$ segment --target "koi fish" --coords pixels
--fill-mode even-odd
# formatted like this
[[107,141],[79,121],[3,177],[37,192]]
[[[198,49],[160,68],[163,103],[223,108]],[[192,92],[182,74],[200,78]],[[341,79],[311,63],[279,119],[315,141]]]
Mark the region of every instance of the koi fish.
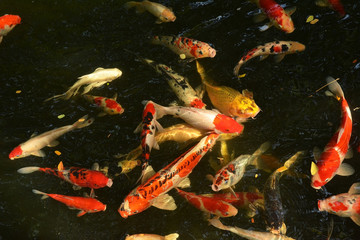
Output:
[[356,224],[360,226],[360,183],[354,183],[349,189],[348,193],[344,193],[333,196],[323,200],[318,200],[318,207],[319,211],[325,211],[337,215],[341,217],[350,217]]
[[20,16],[16,15],[11,15],[7,14],[0,17],[0,44],[2,41],[3,37],[7,35],[15,26],[21,23],[21,20]]
[[86,168],[74,167],[64,168],[63,164],[64,163],[60,162],[57,168],[44,168],[33,166],[29,167],[25,167],[17,170],[17,172],[23,174],[27,174],[32,173],[36,171],[39,171],[56,176],[76,186],[81,187],[86,187],[94,189],[97,189],[105,187],[111,187],[113,183],[112,179],[109,178],[99,171],[87,169]]
[[166,36],[155,36],[151,41],[152,44],[161,45],[165,46],[178,55],[184,54],[186,56],[185,57],[193,59],[211,57],[211,58],[215,57],[216,53],[216,50],[211,47],[207,43],[192,39],[184,37]]
[[242,155],[233,160],[217,172],[213,180],[212,190],[217,192],[223,189],[231,188],[240,181],[244,174],[245,168],[255,160],[267,150],[270,146],[270,142],[265,142],[251,155]]
[[316,189],[319,189],[331,180],[336,174],[344,176],[348,176],[354,174],[354,170],[349,164],[342,163],[345,158],[347,152],[349,148],[349,143],[352,131],[352,117],[351,112],[340,85],[331,77],[327,77],[328,87],[331,92],[341,104],[342,117],[340,126],[336,132],[332,137],[319,157],[314,154],[315,158],[318,158],[316,165],[313,162],[311,168],[312,177],[311,182],[311,186]]
[[208,76],[206,76],[205,71],[198,61],[196,61],[197,70],[201,78],[202,82],[205,86],[209,97],[213,105],[224,114],[231,117],[236,117],[237,120],[244,120],[250,117],[253,118],[260,112],[260,108],[256,104],[253,98],[252,92],[245,90],[242,91],[242,94],[238,91],[232,88],[225,86],[216,86],[212,85],[208,79]]
[[235,216],[238,212],[238,211],[234,206],[227,202],[207,196],[201,195],[197,195],[193,193],[183,191],[177,188],[176,189],[180,195],[181,196],[187,200],[190,204],[194,206],[198,209],[209,214],[212,214],[218,217],[230,217]]
[[179,236],[179,234],[175,233],[164,236],[162,236],[154,234],[145,234],[141,233],[143,234],[138,234],[130,235],[126,236],[125,240],[174,240],[178,238]]
[[284,165],[273,172],[268,178],[264,185],[264,189],[263,191],[264,197],[265,217],[265,221],[267,225],[267,230],[274,234],[281,234],[286,235],[286,226],[284,222],[284,212],[282,203],[281,199],[279,183],[281,177],[296,161],[304,152],[299,151],[284,163]]
[[223,225],[219,219],[218,219],[212,218],[214,219],[209,219],[210,224],[219,229],[232,232],[237,235],[244,238],[252,240],[296,240],[292,238],[284,235],[277,235],[267,232],[262,232],[250,230],[248,230],[236,227],[228,226]]
[[210,198],[221,200],[229,203],[233,205],[234,206],[241,208],[248,208],[250,205],[259,206],[259,207],[264,205],[264,197],[262,193],[258,192],[235,192],[235,196],[233,193],[225,193],[207,194],[203,194],[200,196],[212,197]]
[[117,97],[117,93],[113,98],[109,98],[98,96],[94,96],[86,94],[84,95],[83,95],[86,100],[92,103],[94,103],[104,111],[103,114],[98,114],[101,116],[108,114],[111,115],[121,114],[124,112],[124,108],[116,101]]
[[173,210],[177,208],[173,198],[165,193],[176,187],[181,187],[181,185],[190,185],[188,176],[206,153],[214,146],[219,135],[212,133],[202,138],[197,145],[191,148],[164,168],[159,171],[142,184],[137,187],[127,195],[118,210],[119,214],[124,218],[141,212],[152,206],[168,210]]
[[[125,174],[130,172],[136,167],[141,165],[141,161],[139,160],[133,159],[129,159],[131,160],[123,160],[118,162],[118,167],[121,167],[122,170],[120,174]],[[141,154],[141,145],[140,147],[140,152],[138,156],[142,155]],[[138,150],[138,148],[134,149],[137,150]]]
[[276,62],[280,62],[287,54],[291,54],[303,51],[305,50],[305,45],[302,44],[298,42],[290,41],[277,41],[273,42],[270,42],[263,45],[260,45],[255,48],[251,50],[239,60],[238,64],[237,64],[234,69],[234,73],[237,77],[239,75],[239,71],[241,66],[248,61],[253,58],[260,56],[261,60],[262,60],[269,56],[270,55],[276,55],[275,60]]
[[46,132],[38,136],[34,136],[27,141],[21,144],[16,147],[10,152],[9,157],[12,160],[25,157],[32,155],[40,157],[44,157],[45,153],[41,149],[47,146],[51,147],[59,145],[59,143],[56,139],[66,133],[73,130],[80,128],[86,127],[93,123],[94,119],[92,118],[88,119],[88,115],[85,115],[76,122],[74,124],[65,126],[52,130]]
[[158,3],[152,2],[147,0],[143,0],[145,1],[139,2],[131,1],[124,4],[125,8],[128,9],[133,8],[131,7],[136,7],[136,12],[138,13],[142,13],[146,11],[147,11],[159,19],[155,23],[160,24],[164,22],[174,22],[176,19],[176,17],[172,10],[165,6]]
[[[274,26],[279,29],[285,32],[286,33],[291,33],[295,30],[293,22],[290,16],[294,11],[295,13],[296,8],[293,8],[289,10],[285,10],[277,3],[273,0],[253,0],[258,6],[267,16],[270,20],[270,22],[259,30],[264,31],[268,29],[269,27]],[[262,20],[259,16],[258,20]]]
[[165,115],[172,115],[180,118],[195,128],[212,131],[219,134],[224,133],[233,133],[240,134],[243,130],[244,126],[236,121],[230,117],[212,110],[201,109],[188,107],[180,107],[176,106],[168,107],[162,106],[153,102],[157,112],[157,119],[159,119]]
[[76,95],[81,87],[85,85],[87,85],[86,86],[81,94],[85,94],[92,90],[94,88],[96,88],[101,86],[118,78],[122,75],[122,71],[117,68],[112,68],[106,69],[99,67],[92,73],[85,75],[82,76],[78,78],[79,80],[73,85],[64,93],[59,95],[56,95],[52,97],[45,100],[46,101],[48,101],[52,99],[56,99],[61,98],[67,100]]
[[72,209],[77,209],[81,211],[77,214],[77,217],[81,217],[87,213],[93,213],[103,211],[105,211],[107,206],[96,199],[91,197],[83,197],[71,196],[56,194],[50,194],[39,191],[35,189],[32,189],[33,193],[43,195],[42,199],[44,199],[48,197],[50,197],[58,201],[63,203],[67,206]]
[[339,13],[341,17],[344,17],[346,13],[344,9],[343,5],[340,0],[316,0],[316,5],[322,7],[329,7],[333,9]]

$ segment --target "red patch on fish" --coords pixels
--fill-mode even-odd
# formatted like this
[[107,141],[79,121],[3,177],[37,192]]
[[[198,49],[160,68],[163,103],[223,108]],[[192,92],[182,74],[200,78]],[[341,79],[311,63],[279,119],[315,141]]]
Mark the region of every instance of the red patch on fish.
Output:
[[104,97],[97,97],[95,98],[94,99],[94,103],[99,106],[103,105],[102,104],[102,99],[103,101]]
[[243,131],[244,127],[243,125],[237,122],[233,119],[232,118],[222,114],[218,114],[215,118],[213,122],[213,123],[215,126],[215,130],[216,130],[222,133],[239,133],[239,134]]
[[199,108],[199,109],[203,109],[205,105],[201,99],[196,99],[194,100],[190,103],[190,107]]
[[334,212],[345,211],[349,208],[346,206],[341,202],[336,201],[336,202],[331,203],[330,201],[329,206]]
[[1,17],[0,18],[0,29],[3,29],[7,26],[11,27],[12,25],[16,25],[21,23],[21,19],[20,16],[16,15],[5,15]]
[[20,145],[18,146],[12,150],[10,154],[9,155],[9,159],[13,159],[22,155],[23,152]]

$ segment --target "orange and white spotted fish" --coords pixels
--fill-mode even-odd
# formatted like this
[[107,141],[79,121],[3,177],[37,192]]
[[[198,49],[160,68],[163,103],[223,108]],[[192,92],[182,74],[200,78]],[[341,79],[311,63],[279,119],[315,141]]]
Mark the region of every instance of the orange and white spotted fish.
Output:
[[183,154],[168,165],[156,173],[145,182],[134,189],[127,195],[118,210],[119,214],[124,218],[141,212],[152,206],[168,210],[173,210],[177,208],[173,198],[165,193],[176,187],[182,187],[179,185],[185,185],[189,186],[189,181],[188,176],[206,153],[214,146],[219,136],[219,134],[212,133],[202,138],[197,145],[196,145]]
[[267,16],[270,20],[270,23],[259,29],[263,31],[266,30],[273,25],[286,33],[292,33],[295,29],[293,22],[290,16],[294,11],[295,13],[296,8],[289,10],[285,10],[277,3],[273,0],[253,0],[258,6]]
[[11,15],[7,14],[0,17],[0,44],[2,41],[3,37],[7,35],[15,26],[21,23],[21,20],[20,16],[16,15]]
[[239,61],[237,65],[236,65],[234,69],[234,73],[237,77],[239,75],[239,71],[241,66],[248,61],[253,58],[260,56],[261,60],[262,60],[269,56],[270,55],[276,55],[275,58],[276,62],[280,62],[287,54],[291,54],[303,51],[305,50],[305,45],[302,44],[298,42],[290,41],[273,41],[275,42],[270,42],[263,45],[260,45],[246,53]]
[[162,45],[168,48],[181,57],[182,53],[186,57],[192,59],[204,58],[208,57],[213,58],[216,54],[216,50],[207,43],[192,39],[184,37],[166,36],[154,36],[151,42],[153,44]]
[[94,189],[97,189],[105,187],[111,187],[113,183],[112,179],[111,179],[104,175],[101,171],[86,169],[87,168],[74,167],[64,168],[63,164],[64,163],[60,162],[57,168],[43,168],[34,166],[26,167],[18,169],[18,173],[24,174],[28,174],[37,171],[39,171],[56,176],[76,186],[81,187],[86,187]]
[[343,217],[350,217],[356,224],[360,226],[360,183],[354,183],[349,189],[348,193],[344,193],[333,196],[323,200],[318,200],[318,207],[319,211],[325,211],[338,216]]
[[332,137],[319,157],[314,155],[317,161],[316,166],[313,162],[311,168],[312,177],[311,182],[311,186],[316,189],[319,189],[331,180],[336,174],[344,176],[348,176],[354,173],[354,169],[348,164],[342,163],[345,158],[347,152],[349,148],[349,143],[352,132],[352,117],[351,112],[340,85],[331,77],[327,77],[327,81],[330,85],[328,86],[330,91],[337,100],[341,102],[341,107],[342,117],[340,126],[336,132]]
[[103,113],[100,113],[99,116],[102,116],[107,114],[112,115],[121,114],[124,112],[124,108],[116,101],[117,97],[117,95],[116,95],[112,98],[108,98],[100,96],[94,96],[86,94],[82,96],[88,101],[95,104],[103,110]]
[[162,106],[153,102],[157,112],[157,119],[159,119],[165,115],[173,115],[174,117],[178,117],[182,119],[194,127],[200,129],[212,131],[219,134],[224,133],[228,133],[241,134],[244,128],[244,126],[236,121],[232,118],[223,114],[218,113],[217,111],[202,109],[187,107],[179,107],[175,106],[169,107]]
[[85,115],[76,122],[74,124],[65,126],[52,130],[46,132],[40,135],[32,137],[32,138],[16,147],[10,152],[9,157],[12,160],[25,157],[32,155],[40,157],[44,157],[45,153],[41,149],[47,146],[52,147],[57,145],[60,143],[56,139],[66,133],[73,130],[80,128],[86,127],[93,123],[94,119],[92,118],[88,119],[88,115]]
[[164,236],[159,235],[155,234],[148,234],[140,233],[142,234],[138,234],[130,235],[126,236],[125,240],[174,240],[178,238],[179,236],[179,234],[175,233]]
[[164,5],[146,0],[145,0],[141,2],[139,2],[131,1],[124,4],[125,8],[129,9],[133,7],[136,7],[136,12],[138,13],[142,13],[146,11],[147,11],[159,19],[155,23],[160,24],[164,22],[173,22],[176,20],[176,16],[170,8],[164,6]]
[[341,17],[344,17],[346,13],[343,5],[340,0],[316,0],[316,5],[322,7],[329,7],[333,9],[338,12]]
[[77,209],[81,211],[77,214],[77,217],[81,217],[87,213],[94,213],[96,212],[105,211],[107,206],[96,199],[91,197],[83,197],[71,196],[56,194],[50,194],[39,191],[35,189],[32,189],[33,193],[43,195],[42,199],[44,199],[48,197],[50,197],[58,201],[63,203],[71,209]]
[[210,196],[198,195],[195,194],[190,192],[186,192],[176,188],[176,189],[180,195],[181,196],[186,199],[189,203],[198,209],[204,212],[214,215],[218,217],[230,217],[235,216],[238,212],[238,211],[234,206],[229,203],[225,201],[214,198]]

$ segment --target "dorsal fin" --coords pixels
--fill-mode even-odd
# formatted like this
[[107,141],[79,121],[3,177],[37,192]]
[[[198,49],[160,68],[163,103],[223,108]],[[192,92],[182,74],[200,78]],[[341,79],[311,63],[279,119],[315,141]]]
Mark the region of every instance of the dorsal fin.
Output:
[[64,170],[64,166],[62,161],[60,161],[57,167],[59,171],[63,171]]

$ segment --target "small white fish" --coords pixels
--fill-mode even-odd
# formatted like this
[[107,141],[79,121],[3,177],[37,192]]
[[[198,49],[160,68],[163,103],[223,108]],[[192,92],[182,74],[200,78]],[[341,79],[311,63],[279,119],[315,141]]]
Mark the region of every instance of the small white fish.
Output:
[[179,234],[175,233],[164,236],[162,236],[155,234],[145,234],[141,233],[141,234],[128,235],[125,239],[126,240],[174,240],[178,238],[179,236]]

